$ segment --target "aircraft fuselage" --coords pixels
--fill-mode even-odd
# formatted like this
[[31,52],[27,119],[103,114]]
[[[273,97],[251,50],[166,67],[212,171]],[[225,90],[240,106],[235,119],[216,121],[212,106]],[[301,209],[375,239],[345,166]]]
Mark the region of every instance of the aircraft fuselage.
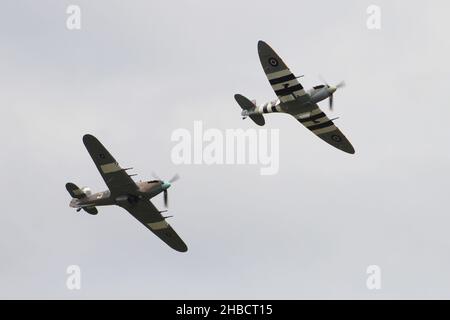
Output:
[[307,112],[312,109],[314,104],[319,102],[328,98],[333,94],[336,89],[333,87],[328,87],[320,85],[312,88],[306,93],[308,95],[308,99],[305,99],[305,103],[301,105],[301,110],[299,110],[298,103],[292,101],[283,103],[279,99],[265,103],[258,106],[256,104],[254,110],[243,110],[241,116],[246,117],[252,114],[265,114],[275,112],[282,113],[297,114],[303,112]]
[[86,197],[79,199],[73,198],[69,205],[74,208],[92,207],[114,205],[120,205],[121,202],[126,201],[132,202],[135,198],[144,199],[151,199],[165,190],[171,185],[169,184],[163,183],[160,181],[155,180],[153,181],[142,181],[136,183],[137,187],[137,191],[133,194],[111,195],[111,192],[108,190],[92,194],[86,194]]

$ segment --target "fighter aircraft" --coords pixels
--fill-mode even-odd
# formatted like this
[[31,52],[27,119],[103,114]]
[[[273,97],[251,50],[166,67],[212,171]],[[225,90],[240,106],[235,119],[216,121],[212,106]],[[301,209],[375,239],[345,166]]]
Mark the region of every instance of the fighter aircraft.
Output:
[[164,202],[167,208],[168,198],[167,189],[170,187],[172,182],[177,181],[180,176],[176,175],[166,183],[160,179],[136,183],[126,171],[133,168],[121,168],[114,158],[108,151],[94,136],[88,134],[83,137],[83,142],[96,166],[105,182],[109,190],[92,194],[89,188],[83,188],[81,189],[72,183],[66,183],[66,189],[73,198],[68,206],[77,208],[77,212],[83,210],[92,215],[98,214],[97,206],[118,205],[126,210],[152,232],[172,248],[183,253],[187,251],[187,246],[183,241],[166,221],[168,217],[164,217],[161,213],[166,211],[159,211],[149,200],[162,192],[164,196]]
[[263,114],[270,113],[286,113],[291,115],[320,138],[331,145],[347,153],[354,154],[355,152],[354,148],[344,135],[335,125],[332,118],[331,121],[319,107],[317,103],[328,98],[330,109],[333,107],[333,95],[336,90],[344,86],[343,82],[333,86],[328,85],[327,83],[315,86],[307,92],[297,79],[301,78],[294,75],[274,50],[265,42],[259,40],[258,47],[258,51],[260,60],[265,73],[273,89],[279,99],[257,106],[255,101],[251,101],[245,97],[239,94],[235,94],[235,99],[243,110],[241,114],[244,119],[249,117],[258,125],[262,126],[266,123]]

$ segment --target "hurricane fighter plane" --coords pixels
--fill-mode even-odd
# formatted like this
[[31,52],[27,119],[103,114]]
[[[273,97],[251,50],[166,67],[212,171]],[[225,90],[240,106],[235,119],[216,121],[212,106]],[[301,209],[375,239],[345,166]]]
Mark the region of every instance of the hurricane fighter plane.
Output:
[[278,97],[278,99],[258,106],[255,101],[251,101],[245,97],[239,94],[235,94],[235,99],[243,110],[241,114],[244,119],[249,117],[257,124],[262,126],[266,123],[263,114],[274,113],[286,113],[291,115],[320,138],[331,145],[347,153],[354,154],[355,150],[351,144],[341,131],[336,127],[332,119],[330,120],[324,112],[319,107],[317,103],[328,98],[331,110],[333,106],[333,95],[338,88],[342,87],[345,84],[342,82],[335,86],[331,86],[326,83],[315,86],[306,92],[298,80],[299,77],[294,75],[274,50],[265,42],[259,40],[258,47],[259,58],[264,71],[273,89]]
[[83,188],[81,189],[72,183],[66,183],[66,189],[73,198],[68,206],[78,209],[77,211],[83,210],[92,215],[98,214],[97,206],[117,205],[125,209],[134,217],[163,241],[172,248],[183,253],[187,251],[187,246],[167,222],[165,217],[160,214],[165,211],[159,211],[149,200],[162,192],[164,196],[164,202],[167,207],[168,197],[167,189],[172,185],[170,184],[178,179],[178,175],[176,175],[166,183],[160,179],[141,182],[135,182],[127,172],[130,168],[121,168],[114,158],[108,151],[94,136],[88,134],[83,137],[83,142],[96,166],[105,182],[109,190],[92,194],[89,188]]

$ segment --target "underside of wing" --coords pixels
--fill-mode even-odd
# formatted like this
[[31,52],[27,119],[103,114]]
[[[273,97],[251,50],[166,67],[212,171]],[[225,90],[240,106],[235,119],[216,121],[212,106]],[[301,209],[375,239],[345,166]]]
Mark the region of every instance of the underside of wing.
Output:
[[85,146],[106,184],[110,190],[112,195],[116,195],[135,192],[137,189],[136,183],[131,178],[124,169],[122,169],[114,158],[98,139],[91,135],[87,134],[82,138]]
[[315,108],[309,113],[305,117],[305,114],[294,115],[295,118],[307,128],[315,134],[320,138],[331,145],[343,151],[352,154],[356,153],[352,145],[341,131],[334,125],[333,121],[328,118],[319,108],[316,104]]
[[138,200],[137,202],[120,204],[121,206],[157,236],[168,245],[175,250],[182,252],[186,252],[188,249],[186,245],[183,241],[173,229],[166,221],[157,208],[148,200]]
[[300,103],[304,103],[310,100],[303,87],[299,82],[294,74],[290,70],[278,55],[268,44],[263,41],[258,41],[258,52],[263,69],[274,91],[282,103],[287,103],[295,100]]

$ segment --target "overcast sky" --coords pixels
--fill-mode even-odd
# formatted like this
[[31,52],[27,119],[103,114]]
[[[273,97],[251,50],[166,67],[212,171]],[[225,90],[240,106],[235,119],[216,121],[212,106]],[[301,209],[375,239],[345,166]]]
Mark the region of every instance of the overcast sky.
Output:
[[[419,2],[403,1],[216,1],[59,1],[3,0],[0,15],[0,132],[2,140],[0,192],[3,206],[0,216],[0,298],[147,298],[154,299],[241,298],[288,299],[317,298],[450,298],[450,247],[448,197],[450,148],[449,36],[448,1]],[[194,120],[202,120],[205,128],[229,129],[257,127],[249,120],[243,121],[233,95],[238,92],[262,102],[276,98],[258,61],[257,40],[266,40],[297,75],[305,74],[301,81],[308,88],[319,83],[319,74],[333,84],[345,79],[347,86],[335,94],[335,112],[329,113],[326,100],[319,105],[332,117],[341,117],[336,123],[356,148],[355,156],[330,147],[288,116],[267,115],[266,129],[280,129],[280,169],[277,175],[261,176],[258,165],[174,165],[171,160],[171,133],[178,128],[193,130]],[[183,177],[169,189],[171,224],[188,245],[188,253],[174,252],[120,207],[101,207],[96,217],[68,208],[70,197],[64,186],[68,181],[102,192],[106,187],[81,141],[85,132],[96,135],[124,167],[133,167],[138,179],[150,179],[152,171],[167,179],[177,172]],[[82,288],[78,292],[66,289],[66,267],[79,264],[82,274]],[[69,31],[66,27],[66,7],[72,3],[81,6],[81,30]],[[366,267],[377,264],[382,269],[382,290],[366,289]],[[366,9],[371,3],[381,6],[381,30],[368,30]],[[153,202],[163,209],[160,195]]]

